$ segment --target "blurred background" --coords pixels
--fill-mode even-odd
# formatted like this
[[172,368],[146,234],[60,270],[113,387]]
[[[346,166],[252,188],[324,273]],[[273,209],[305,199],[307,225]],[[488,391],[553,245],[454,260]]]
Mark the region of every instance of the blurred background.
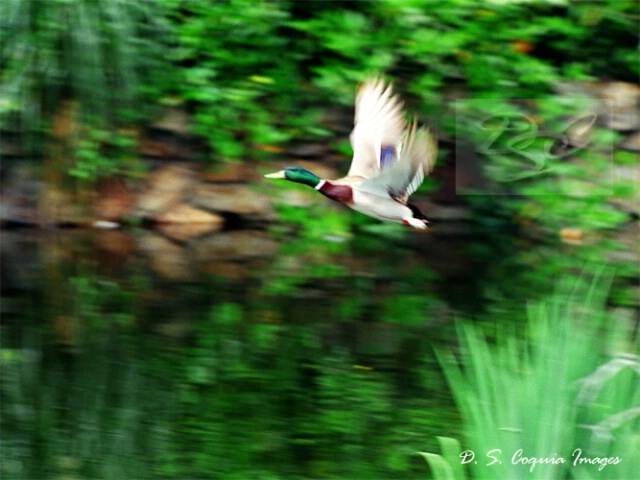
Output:
[[[3,478],[104,479],[519,478],[527,471],[473,467],[443,477],[432,461],[457,462],[436,437],[454,438],[462,449],[515,451],[528,445],[531,457],[569,456],[578,447],[592,457],[622,457],[620,465],[538,468],[532,478],[633,478],[640,446],[638,332],[640,317],[640,169],[639,4],[631,0],[450,1],[412,0],[347,1],[3,0],[0,22],[1,288],[1,429]],[[368,218],[327,200],[305,186],[263,181],[262,174],[296,163],[330,179],[347,172],[356,86],[376,74],[393,83],[410,113],[439,132],[439,156],[436,168],[412,199],[432,222],[426,234]],[[436,452],[429,464],[416,452]]]

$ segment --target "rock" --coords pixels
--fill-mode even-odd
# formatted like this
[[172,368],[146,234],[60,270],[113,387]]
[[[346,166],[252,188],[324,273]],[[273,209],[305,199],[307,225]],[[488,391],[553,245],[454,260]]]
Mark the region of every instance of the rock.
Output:
[[90,210],[90,200],[83,198],[85,195],[74,192],[67,192],[51,184],[45,184],[40,194],[38,211],[39,223],[42,225],[56,225],[67,224],[74,225],[89,224],[92,214]]
[[0,178],[1,183],[0,194],[0,220],[4,222],[7,221],[30,224],[37,224],[37,202],[41,184],[36,175],[35,167],[30,163],[16,165],[11,168],[3,168],[2,176]]
[[188,204],[182,203],[173,207],[168,211],[153,219],[157,222],[156,229],[168,236],[177,240],[182,241],[216,232],[220,230],[224,227],[225,220],[223,216],[210,212],[196,208]]
[[168,140],[152,138],[145,138],[140,138],[140,153],[143,157],[154,158],[173,158],[171,159],[184,158],[187,156],[183,147],[176,142]]
[[94,214],[96,218],[103,220],[118,221],[130,216],[131,212],[136,201],[133,189],[128,186],[124,179],[118,177],[100,178],[96,186],[96,195],[94,205]]
[[193,205],[208,210],[218,212],[227,212],[250,217],[265,219],[273,219],[273,210],[270,199],[263,194],[245,185],[207,184],[202,184],[197,187],[194,195],[190,202]]
[[636,132],[627,136],[622,142],[619,147],[623,149],[636,152],[640,152],[640,132]]
[[159,168],[148,177],[145,188],[138,199],[137,209],[137,213],[142,216],[155,216],[164,212],[177,204],[186,197],[193,187],[195,182],[194,173],[189,169],[181,166],[173,165]]
[[211,260],[215,261],[264,257],[269,257],[275,254],[278,248],[278,243],[267,235],[265,232],[254,230],[236,230],[238,231],[223,232],[209,236],[200,240],[193,244],[196,257],[199,263],[203,263]]
[[599,91],[599,95],[602,99],[600,112],[604,117],[604,123],[610,129],[623,131],[628,130],[632,130],[640,128],[640,88],[634,84],[623,82],[607,82]]
[[205,138],[195,135],[189,133],[188,119],[183,118],[181,113],[172,113],[160,121],[160,122],[145,129],[144,134],[139,140],[139,151],[142,157],[165,159],[173,161],[177,159],[197,159],[209,154],[211,150]]
[[577,228],[568,228],[562,228],[559,233],[562,242],[567,244],[578,245],[582,245],[584,241],[584,230]]
[[153,233],[145,232],[146,233],[138,238],[138,248],[146,257],[152,270],[162,277],[171,280],[189,280],[193,278],[193,272],[192,263],[187,249],[180,246],[168,239]]
[[621,131],[640,129],[640,87],[636,84],[624,82],[610,82],[602,83],[571,81],[573,82],[562,82],[556,86],[558,92],[572,95],[589,96],[600,100],[594,112],[598,115],[600,122],[608,128]]
[[156,122],[152,124],[152,128],[160,129],[183,135],[190,135],[190,119],[188,113],[183,108],[177,107],[170,107],[165,110],[160,118]]
[[135,249],[135,242],[132,236],[119,230],[108,230],[106,231],[97,232],[92,236],[95,248],[94,258],[100,269],[106,272],[118,275],[122,273],[122,269],[133,254]]
[[241,183],[251,181],[257,181],[259,178],[255,168],[251,165],[244,163],[225,163],[215,167],[210,171],[204,172],[200,177],[206,182],[234,182]]
[[556,154],[561,154],[565,153],[565,149],[570,149],[570,147],[586,148],[592,142],[594,133],[596,130],[596,124],[597,116],[593,114],[587,114],[573,120],[564,132],[566,136],[567,143],[558,147]]
[[78,112],[80,108],[78,100],[71,100],[67,99],[60,103],[54,116],[53,122],[51,126],[50,135],[55,139],[64,142],[73,142],[79,132],[80,126],[78,122]]
[[217,214],[200,209],[186,203],[181,203],[174,206],[167,211],[154,218],[155,221],[160,223],[175,224],[206,224],[220,226],[224,223],[224,218]]
[[247,276],[248,272],[247,271],[248,268],[246,262],[240,261],[226,261],[206,261],[203,263],[199,264],[200,269],[205,273],[220,276],[230,280],[244,280]]
[[221,216],[220,223],[159,223],[155,228],[167,236],[180,241],[185,241],[213,233],[221,230],[224,224],[224,220]]

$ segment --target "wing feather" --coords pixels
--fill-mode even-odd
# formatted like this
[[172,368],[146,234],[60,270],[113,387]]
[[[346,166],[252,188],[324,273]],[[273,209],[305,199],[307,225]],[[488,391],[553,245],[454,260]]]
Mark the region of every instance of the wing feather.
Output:
[[[393,147],[397,150],[401,142],[405,125],[402,102],[393,92],[391,85],[386,85],[381,79],[372,79],[363,84],[356,97],[354,126],[350,138],[354,154],[348,176],[352,176],[368,178],[377,175],[381,168],[381,153],[383,147]],[[385,157],[385,165],[390,157]]]
[[390,196],[405,204],[410,195],[422,184],[425,175],[431,171],[435,163],[437,152],[437,144],[435,135],[432,129],[417,129],[417,121],[414,121],[404,140],[398,161],[391,167],[382,171],[378,175],[365,180],[356,187],[360,190],[382,196]]

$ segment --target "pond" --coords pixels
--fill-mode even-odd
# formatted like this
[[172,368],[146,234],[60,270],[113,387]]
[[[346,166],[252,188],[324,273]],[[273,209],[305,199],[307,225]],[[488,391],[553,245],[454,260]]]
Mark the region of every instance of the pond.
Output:
[[425,234],[408,232],[401,226],[358,228],[352,235],[336,236],[274,228],[226,230],[182,243],[145,227],[103,231],[87,229],[3,231],[2,238],[2,477],[35,479],[174,478],[268,479],[287,478],[427,478],[427,465],[415,452],[434,450],[437,435],[463,439],[461,420],[433,350],[456,347],[455,321],[464,320],[490,325],[523,323],[527,302],[548,296],[559,273],[582,275],[585,264],[596,265],[600,256],[575,246],[526,239],[494,225],[477,226],[470,223],[459,229],[436,225]]

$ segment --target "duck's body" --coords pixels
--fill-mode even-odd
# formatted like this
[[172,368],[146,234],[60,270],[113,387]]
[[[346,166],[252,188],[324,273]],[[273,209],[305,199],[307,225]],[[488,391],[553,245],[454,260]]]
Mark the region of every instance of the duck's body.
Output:
[[356,98],[355,125],[350,138],[355,153],[347,177],[336,180],[325,180],[300,167],[289,167],[277,173],[265,175],[269,178],[281,178],[311,186],[327,197],[344,204],[357,211],[380,220],[403,223],[421,229],[426,228],[427,220],[419,210],[407,202],[408,197],[417,189],[434,164],[437,150],[435,139],[431,131],[422,129],[418,130],[415,121],[409,127],[405,122],[401,103],[388,86],[378,80],[370,80],[363,85]]
[[425,228],[426,219],[422,213],[414,206],[407,203],[402,203],[387,195],[383,196],[360,190],[357,183],[353,184],[347,182],[322,180],[316,189],[321,193],[331,199],[340,202],[361,213],[383,221],[399,222],[419,228]]

